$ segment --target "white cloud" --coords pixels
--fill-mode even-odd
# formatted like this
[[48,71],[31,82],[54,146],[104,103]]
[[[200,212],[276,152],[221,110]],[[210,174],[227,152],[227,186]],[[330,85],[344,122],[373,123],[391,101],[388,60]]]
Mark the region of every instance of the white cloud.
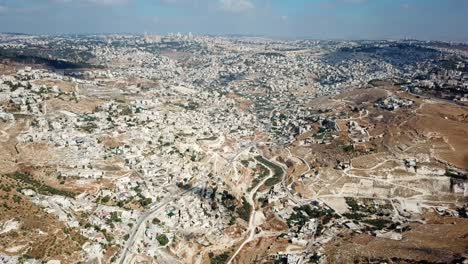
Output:
[[8,11],[8,7],[0,5],[0,15],[2,13],[6,13]]
[[239,13],[251,11],[256,7],[254,5],[251,1],[247,0],[219,0],[221,7],[221,9],[228,12]]

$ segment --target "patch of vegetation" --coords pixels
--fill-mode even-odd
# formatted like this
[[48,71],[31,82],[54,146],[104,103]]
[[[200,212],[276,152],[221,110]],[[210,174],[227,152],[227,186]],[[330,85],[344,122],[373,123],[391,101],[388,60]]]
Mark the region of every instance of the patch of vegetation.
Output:
[[89,122],[87,123],[83,126],[77,128],[88,133],[92,133],[98,128],[96,123]]
[[461,172],[451,168],[447,168],[445,173],[445,177],[446,176],[453,178],[465,180],[468,180],[468,174],[464,173]]
[[264,198],[262,197],[257,199],[259,203],[260,203],[262,208],[268,206],[268,198]]
[[174,104],[177,106],[183,108],[188,111],[193,111],[200,107],[198,103],[190,101],[191,102],[189,102],[185,104]]
[[112,212],[111,215],[111,219],[109,219],[113,222],[121,222],[121,220],[119,216],[118,212]]
[[388,220],[384,219],[371,219],[367,220],[363,220],[362,222],[373,226],[377,229],[380,230],[385,228],[386,226],[391,224],[392,222]]
[[140,199],[140,201],[139,201],[141,206],[145,207],[151,204],[152,202],[152,198],[142,198],[144,199]]
[[337,217],[333,210],[330,209],[324,210],[321,208],[313,208],[309,205],[304,205],[297,207],[293,208],[294,212],[287,221],[289,227],[297,226],[301,227],[307,223],[311,219],[319,219],[322,225],[328,223],[333,217]]
[[156,237],[156,238],[158,242],[161,246],[166,246],[169,242],[169,241],[168,237],[164,234],[161,234]]
[[273,176],[266,181],[265,184],[266,185],[270,187],[275,185],[280,182],[281,182],[283,174],[283,169],[279,166],[265,159],[261,156],[256,156],[255,159],[259,162],[268,167],[273,171]]
[[236,211],[240,218],[248,222],[250,217],[251,211],[251,206],[243,196],[242,206],[238,208],[237,209]]
[[235,202],[236,198],[225,190],[224,190],[221,196],[221,204],[230,211],[234,211],[236,207]]
[[347,204],[351,209],[351,211],[359,211],[360,207],[355,199],[350,197],[346,197],[345,199]]
[[104,229],[103,228],[102,232],[105,237],[107,241],[107,242],[111,242],[114,238],[111,234],[107,233],[108,232]]
[[342,215],[349,219],[360,220],[364,217],[366,216],[362,214],[357,212],[354,212],[350,213],[346,213]]
[[259,175],[253,179],[250,187],[249,187],[248,191],[250,191],[258,185],[265,177],[269,175],[269,170],[264,166],[260,164],[258,166],[258,170],[256,171],[256,175]]
[[250,160],[241,160],[240,162],[244,167],[248,167],[249,161]]
[[256,54],[260,56],[273,57],[283,57],[287,56],[283,54],[278,52],[261,52]]
[[270,187],[271,187],[281,182],[281,179],[280,178],[272,177],[274,178],[270,178],[265,181],[265,185],[269,186]]
[[[9,59],[16,62],[20,63],[29,64],[38,64],[45,65],[57,69],[72,69],[95,68],[102,68],[102,66],[94,65],[88,63],[84,61],[74,62],[66,60],[58,59],[50,57],[51,54],[44,54],[36,50],[24,49],[20,54],[17,50],[13,49],[2,48],[0,51],[0,58],[5,59]],[[72,54],[75,52],[69,52]]]
[[197,141],[213,141],[219,138],[217,137],[219,136],[214,135],[213,136],[206,138],[197,139]]
[[110,201],[111,197],[108,195],[104,196],[100,201],[102,203],[108,203]]
[[343,150],[348,153],[353,152],[354,150],[354,146],[352,145],[348,145],[344,147],[343,146]]
[[215,255],[211,252],[209,253],[210,263],[213,264],[222,264],[227,263],[227,262],[229,258],[229,254],[227,253],[223,253],[219,255]]
[[0,189],[7,193],[8,193],[13,189],[8,185],[6,185],[0,184]]
[[19,196],[15,194],[13,196],[13,200],[14,202],[19,204],[20,203],[22,199],[21,196]]
[[57,195],[69,197],[73,198],[76,195],[73,193],[68,191],[56,189],[56,188],[46,185],[34,179],[30,175],[26,173],[17,172],[14,174],[9,176],[12,178],[30,186],[38,193],[46,195]]

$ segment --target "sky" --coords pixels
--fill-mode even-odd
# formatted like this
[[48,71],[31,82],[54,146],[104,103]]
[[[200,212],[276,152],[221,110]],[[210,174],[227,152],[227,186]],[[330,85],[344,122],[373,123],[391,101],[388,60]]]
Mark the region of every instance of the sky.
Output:
[[166,34],[172,32],[221,35],[229,34],[258,35],[276,37],[324,39],[395,39],[408,38],[429,40],[468,41],[468,0],[0,0],[0,32],[12,32],[42,34],[81,33],[131,33]]

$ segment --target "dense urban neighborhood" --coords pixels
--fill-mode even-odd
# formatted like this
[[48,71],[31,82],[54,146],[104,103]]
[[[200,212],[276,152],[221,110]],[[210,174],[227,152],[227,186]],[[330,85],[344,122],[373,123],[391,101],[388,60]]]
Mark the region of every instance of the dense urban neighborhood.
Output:
[[468,44],[410,40],[358,41],[285,40],[246,36],[202,36],[180,33],[165,35],[40,35],[0,34],[0,263],[56,264],[63,263],[375,263],[468,263]]

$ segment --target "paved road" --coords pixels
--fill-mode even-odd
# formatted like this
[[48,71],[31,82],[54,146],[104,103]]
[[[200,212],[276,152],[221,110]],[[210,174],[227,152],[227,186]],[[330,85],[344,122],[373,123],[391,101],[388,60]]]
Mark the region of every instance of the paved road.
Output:
[[255,213],[256,215],[254,196],[255,194],[258,190],[266,181],[274,176],[274,173],[271,168],[268,168],[269,172],[270,170],[270,175],[262,180],[249,194],[246,199],[249,203],[251,205],[252,211],[249,218],[249,225],[247,230],[248,236],[233,255],[231,257],[227,263],[228,264],[232,263],[232,262],[245,245],[254,239],[256,227],[255,222]]
[[154,203],[148,211],[141,215],[137,222],[134,226],[129,237],[121,255],[119,262],[121,264],[125,264],[129,253],[140,236],[140,234],[142,231],[141,226],[154,214],[170,202],[179,198],[192,191],[196,186],[179,193],[175,195],[171,195],[171,197],[162,201],[164,202]]
[[[254,197],[259,188],[265,184],[268,179],[274,177],[274,173],[273,169],[268,166],[264,164],[267,169],[269,170],[270,174],[269,176],[264,178],[248,195],[246,200],[248,201],[251,206],[252,210],[249,219],[249,225],[247,231],[246,231],[249,235],[230,258],[226,264],[231,264],[235,258],[241,251],[245,245],[255,239],[256,224],[255,223],[255,214],[256,214]],[[268,159],[261,154],[261,157],[266,160],[279,166],[282,170],[282,178],[285,178],[286,173],[283,167],[279,164],[274,161]]]

